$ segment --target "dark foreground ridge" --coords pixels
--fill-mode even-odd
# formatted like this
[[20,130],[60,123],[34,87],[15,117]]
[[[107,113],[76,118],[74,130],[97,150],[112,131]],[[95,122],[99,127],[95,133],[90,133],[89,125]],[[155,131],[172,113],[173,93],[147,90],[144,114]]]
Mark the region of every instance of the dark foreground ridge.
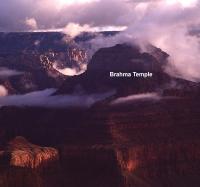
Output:
[[[15,146],[15,158],[18,160],[17,165],[8,165],[8,160],[4,157],[0,159],[3,167],[1,167],[0,178],[4,185],[11,187],[13,183],[17,181],[17,187],[24,187],[28,185],[36,187],[42,186],[46,187],[63,186],[81,187],[85,183],[88,187],[97,186],[103,186],[107,187],[118,186],[139,186],[145,186],[160,187],[168,185],[172,187],[180,187],[184,186],[189,187],[193,184],[199,186],[200,161],[199,156],[200,142],[199,125],[200,121],[199,116],[200,109],[199,100],[195,99],[183,98],[181,99],[171,99],[154,102],[150,101],[133,103],[128,105],[110,106],[99,105],[87,110],[79,110],[27,108],[2,108],[0,112],[1,128],[1,151],[7,150],[8,144],[12,140],[17,136],[23,136],[31,142],[41,146],[38,151],[50,158],[51,152],[42,147],[54,147],[59,152],[59,159],[52,164],[47,162],[46,167],[32,169],[31,165],[27,164],[24,168],[24,158],[20,165],[20,158],[25,157],[26,163],[32,163],[32,157],[26,156],[26,150],[29,152],[29,146],[24,150],[19,146]],[[35,147],[28,155],[32,154],[36,156],[34,152]],[[41,162],[45,162],[44,157],[39,157]]]

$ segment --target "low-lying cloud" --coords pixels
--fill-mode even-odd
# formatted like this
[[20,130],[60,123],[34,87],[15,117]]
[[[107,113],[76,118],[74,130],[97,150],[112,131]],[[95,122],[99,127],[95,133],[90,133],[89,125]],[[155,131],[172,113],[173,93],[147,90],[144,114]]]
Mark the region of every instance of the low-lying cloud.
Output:
[[70,38],[73,38],[79,35],[84,32],[94,32],[109,31],[113,31],[117,30],[118,31],[122,31],[126,29],[128,27],[124,26],[113,26],[97,27],[91,27],[91,26],[87,24],[81,25],[77,23],[70,23],[63,29],[62,33],[63,32],[68,35],[72,37]]
[[83,63],[84,64],[80,64],[79,68],[74,68],[76,67],[72,68],[59,68],[57,63],[54,63],[53,66],[54,70],[55,69],[62,74],[68,76],[72,76],[79,75],[85,72],[87,68],[87,65]]
[[152,101],[159,100],[161,98],[158,93],[142,93],[144,94],[139,94],[131,95],[124,97],[122,97],[118,98],[111,102],[111,105],[117,105],[131,103],[137,101],[144,101],[142,100],[146,101],[148,100]]
[[[27,94],[21,95],[14,95],[6,96],[2,94],[2,97],[0,97],[0,107],[5,106],[14,106],[23,107],[27,106],[32,107],[38,107],[53,108],[57,108],[78,107],[90,107],[96,103],[97,102],[105,99],[113,95],[115,92],[113,91],[101,94],[77,95],[76,94],[72,95],[53,95],[51,94],[55,93],[56,89],[45,89],[47,90],[32,92]],[[0,94],[5,92],[3,91],[5,91],[0,85]]]
[[14,76],[17,76],[22,74],[24,73],[16,70],[9,69],[5,67],[0,67],[0,80],[2,78],[6,78]]
[[3,97],[7,95],[8,93],[7,89],[2,85],[0,85],[0,97]]

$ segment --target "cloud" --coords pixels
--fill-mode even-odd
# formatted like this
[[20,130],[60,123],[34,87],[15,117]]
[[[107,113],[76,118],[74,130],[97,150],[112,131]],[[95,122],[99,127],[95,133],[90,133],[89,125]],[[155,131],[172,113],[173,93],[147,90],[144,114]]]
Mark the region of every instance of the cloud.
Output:
[[77,70],[77,68],[62,68],[64,69],[59,68],[57,64],[55,62],[53,65],[54,69],[55,69],[62,74],[68,76],[72,76],[79,75],[85,72],[87,68],[87,65],[85,64],[80,64],[80,66]]
[[2,0],[0,8],[0,31],[26,31],[32,29],[36,29],[43,30],[63,28],[71,22],[75,23],[79,23],[81,25],[89,25],[93,27],[108,26],[123,26],[118,19],[122,15],[126,14],[127,8],[126,3],[122,0],[108,0],[82,1],[70,1],[71,3],[68,3],[69,1],[59,0],[60,1],[54,0]]
[[37,23],[37,21],[33,18],[26,18],[25,23],[27,26],[28,28],[29,26],[30,30],[36,30],[38,28]]
[[[137,27],[133,26],[130,28],[130,32],[134,31],[135,29],[141,32],[141,37],[139,33],[139,37],[144,39],[145,35],[147,37],[146,39],[156,46],[160,48],[170,54],[170,59],[171,65],[174,69],[168,69],[170,73],[183,77],[186,79],[194,81],[200,81],[200,72],[197,70],[200,69],[200,65],[199,60],[200,56],[199,52],[200,48],[199,43],[200,42],[199,38],[194,35],[190,35],[189,32],[192,28],[192,26],[200,23],[200,9],[199,5],[194,6],[194,1],[190,7],[188,3],[188,8],[185,8],[186,4],[172,4],[166,8],[166,4],[164,3],[157,5],[157,10],[147,11],[147,14],[143,19],[141,23],[139,22]],[[146,34],[145,30],[148,32]]]
[[7,89],[3,86],[1,84],[0,87],[0,97],[6,96],[8,93]]
[[166,69],[167,72],[174,76],[197,82],[200,82],[200,61],[199,63],[200,55],[200,37],[196,34],[190,35],[191,31],[196,27],[199,27],[200,23],[200,4],[197,0],[190,1],[168,0],[158,0],[156,1],[128,1],[133,4],[132,11],[128,11],[126,16],[124,18],[124,23],[127,23],[128,29],[124,32],[122,32],[115,36],[111,37],[104,37],[100,36],[91,41],[92,48],[93,52],[100,48],[105,47],[109,47],[117,44],[126,42],[131,43],[135,43],[139,44],[144,52],[148,52],[148,48],[145,47],[150,43],[166,52],[170,55],[169,61],[169,65]]
[[61,31],[72,37],[73,38],[77,36],[83,32],[94,32],[109,31],[113,31],[117,30],[118,31],[122,31],[126,29],[126,26],[113,26],[97,27],[91,27],[91,26],[87,24],[81,25],[77,23],[70,23]]
[[85,32],[93,32],[94,30],[93,28],[86,24],[82,26],[76,23],[70,23],[64,28],[64,32],[69,35],[73,38],[80,34],[80,33]]
[[0,78],[7,78],[13,76],[17,76],[23,74],[23,72],[18,71],[10,69],[4,67],[0,67]]
[[80,95],[75,95],[77,94],[71,95],[58,95],[52,96],[52,94],[57,90],[55,89],[48,89],[41,91],[32,92],[27,94],[21,95],[15,95],[5,96],[7,94],[4,94],[5,89],[4,88],[0,86],[0,95],[2,92],[2,96],[6,97],[0,97],[0,107],[5,106],[17,106],[21,107],[26,106],[38,107],[53,108],[78,107],[90,107],[97,102],[105,99],[111,96],[116,92],[112,91],[106,93],[100,94]]
[[142,93],[144,94],[140,94],[130,95],[126,97],[122,97],[118,98],[110,103],[112,104],[110,105],[114,105],[125,104],[137,101],[146,100],[144,101],[149,100],[159,100],[161,97],[156,93]]
[[196,81],[200,81],[200,72],[197,70],[200,69],[200,65],[199,60],[200,56],[199,52],[200,48],[199,43],[200,41],[198,37],[194,35],[190,35],[189,32],[194,25],[198,25],[200,22],[200,9],[198,1],[188,1],[169,0],[161,1],[155,3],[145,3],[141,8],[139,3],[136,7],[139,17],[137,21],[133,24],[131,24],[126,32],[127,35],[130,35],[134,38],[140,41],[140,43],[145,42],[149,42],[167,52],[170,56],[170,65],[167,69],[172,75],[182,77],[189,80]]

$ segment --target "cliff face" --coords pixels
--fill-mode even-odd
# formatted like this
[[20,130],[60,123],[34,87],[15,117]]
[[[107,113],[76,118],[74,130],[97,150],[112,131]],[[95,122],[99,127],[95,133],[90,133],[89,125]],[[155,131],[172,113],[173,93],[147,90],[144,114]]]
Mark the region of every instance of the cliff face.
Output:
[[11,155],[10,164],[12,166],[23,167],[32,168],[32,169],[44,166],[51,162],[60,160],[59,159],[59,155],[57,150],[53,148],[43,147],[39,147],[41,146],[34,145],[28,142],[25,138],[21,137],[16,137],[14,140],[9,143],[9,146],[7,152],[8,153]]
[[141,187],[152,186],[156,187],[165,186],[175,187],[180,186],[191,186],[191,181],[195,181],[196,185],[200,182],[198,175],[200,171],[200,144],[198,127],[199,129],[199,118],[197,114],[199,103],[195,103],[200,100],[192,99],[169,100],[145,103],[138,103],[127,106],[121,106],[117,109],[113,109],[109,116],[107,123],[110,127],[110,132],[113,139],[116,155],[119,164],[127,186],[137,186]]
[[141,49],[137,46],[132,46],[128,44],[119,44],[115,46],[108,48],[103,48],[96,52],[93,57],[88,67],[88,71],[95,71],[97,70],[101,72],[113,71],[114,72],[131,72],[133,71],[144,72],[148,71],[153,72],[158,72],[162,71],[162,68],[165,64],[167,60],[168,55],[162,51],[154,47],[154,51],[156,51],[158,55],[156,56],[160,56],[160,58],[156,58],[150,53],[146,53],[141,51]]
[[200,146],[199,148],[200,142],[174,142],[172,143],[159,143],[143,145],[134,146],[127,148],[116,149],[116,153],[118,161],[121,167],[122,173],[125,179],[126,186],[152,186],[156,187],[168,185],[172,187],[179,186],[191,186],[191,181],[196,180],[196,183],[200,183],[198,177],[200,160],[199,157],[200,151],[199,153]]
[[21,137],[16,137],[15,139],[11,141],[5,151],[2,151],[1,156],[5,158],[6,156],[10,166],[21,167],[29,168],[31,169],[35,169],[43,167],[45,167],[45,165],[47,165],[52,162],[55,162],[59,160],[59,155],[57,150],[53,148],[47,147],[42,147],[29,143],[25,138]]

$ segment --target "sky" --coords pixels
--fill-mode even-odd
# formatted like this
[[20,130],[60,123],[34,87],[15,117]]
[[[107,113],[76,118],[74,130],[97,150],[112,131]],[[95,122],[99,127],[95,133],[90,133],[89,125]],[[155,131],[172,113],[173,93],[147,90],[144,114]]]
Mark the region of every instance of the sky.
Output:
[[91,27],[109,27],[113,26],[120,27],[128,26],[133,23],[137,21],[147,8],[148,7],[152,6],[156,7],[156,4],[162,3],[167,9],[168,6],[173,9],[174,5],[181,6],[182,9],[195,7],[198,1],[199,0],[130,0],[1,0],[0,13],[0,31],[18,31],[37,30],[60,29],[65,28],[69,23],[74,23],[82,25],[88,25]]
[[115,25],[120,26],[124,24],[117,20],[117,19],[126,12],[124,5],[127,4],[120,0],[109,0],[111,1],[103,0],[1,0],[0,13],[0,31],[17,31],[34,30],[57,29],[63,28],[70,23],[77,23],[82,25],[86,24],[94,26],[110,26]]

